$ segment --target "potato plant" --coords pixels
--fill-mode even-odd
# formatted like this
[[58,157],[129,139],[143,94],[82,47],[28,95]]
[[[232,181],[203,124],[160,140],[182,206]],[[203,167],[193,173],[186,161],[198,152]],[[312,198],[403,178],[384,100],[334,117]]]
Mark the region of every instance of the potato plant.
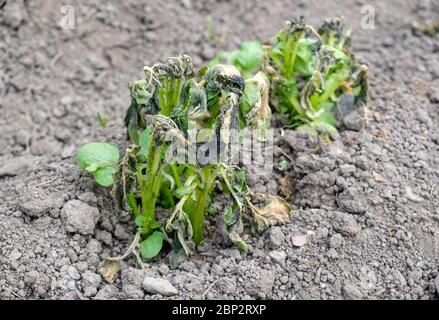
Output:
[[[274,112],[286,115],[293,128],[307,128],[315,132],[328,132],[336,130],[336,121],[334,115],[334,107],[344,95],[353,95],[355,107],[367,102],[367,84],[368,70],[366,66],[359,64],[356,58],[351,51],[351,32],[344,29],[340,19],[336,18],[325,21],[321,27],[316,30],[301,18],[286,23],[284,27],[264,46],[252,41],[252,46],[244,45],[236,52],[223,52],[218,54],[213,61],[217,62],[226,61],[233,64],[239,69],[248,74],[249,70],[263,70],[270,79],[270,106]],[[260,57],[256,65],[253,60]],[[249,60],[253,63],[242,63]]]
[[[161,251],[164,240],[172,246],[171,264],[176,265],[192,253],[196,246],[203,243],[206,214],[212,210],[216,195],[219,190],[229,198],[222,215],[229,239],[243,251],[249,250],[241,237],[243,213],[251,212],[251,229],[253,233],[261,233],[269,226],[281,223],[288,219],[291,209],[286,201],[274,195],[254,194],[248,188],[244,172],[233,160],[233,146],[239,143],[247,131],[257,140],[265,141],[270,124],[272,111],[287,116],[292,128],[309,130],[324,137],[337,128],[333,109],[344,96],[351,96],[354,107],[367,102],[367,67],[360,64],[351,52],[350,31],[345,31],[339,19],[328,20],[316,30],[301,19],[288,22],[264,47],[257,41],[243,41],[238,51],[220,52],[207,66],[196,71],[189,56],[185,55],[168,58],[165,62],[144,68],[145,78],[130,83],[131,102],[124,119],[130,144],[121,158],[117,147],[97,141],[86,145],[79,150],[77,158],[78,165],[92,174],[98,184],[113,187],[113,195],[118,208],[133,215],[138,231],[125,256],[130,253],[149,259],[154,257]],[[185,151],[181,162],[181,150]]]
[[[121,158],[116,147],[103,143],[89,143],[79,150],[77,160],[80,167],[92,173],[97,183],[106,186],[113,186],[113,195],[119,209],[131,213],[139,230],[131,249],[137,256],[136,247],[144,258],[152,258],[159,253],[165,240],[174,248],[173,263],[177,264],[192,253],[195,247],[203,243],[204,233],[203,227],[206,215],[215,200],[214,189],[219,188],[228,196],[228,203],[222,214],[230,240],[242,250],[247,251],[247,246],[239,234],[242,227],[242,215],[248,208],[253,214],[252,223],[254,232],[262,232],[267,226],[283,222],[290,215],[290,206],[283,200],[275,196],[261,195],[252,195],[246,183],[245,172],[232,162],[232,146],[242,138],[241,133],[248,129],[258,140],[264,140],[271,116],[268,104],[269,82],[263,71],[245,80],[237,68],[231,65],[217,64],[195,71],[189,55],[168,58],[166,62],[144,68],[145,78],[130,84],[131,102],[125,117],[128,138],[131,143]],[[196,157],[178,162],[174,154],[176,146],[193,154],[207,149],[216,150],[207,157]],[[190,139],[192,132],[199,132],[195,139]],[[252,196],[258,199],[258,204],[251,203]],[[278,210],[265,210],[271,206]]]

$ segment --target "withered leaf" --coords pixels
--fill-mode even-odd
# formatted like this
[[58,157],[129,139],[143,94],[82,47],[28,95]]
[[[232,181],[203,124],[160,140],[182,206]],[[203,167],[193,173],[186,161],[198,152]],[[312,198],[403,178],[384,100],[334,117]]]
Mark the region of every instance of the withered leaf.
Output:
[[117,279],[118,275],[118,274],[122,269],[121,263],[119,261],[105,260],[104,261],[102,265],[99,269],[99,272],[108,283],[112,283]]
[[290,217],[291,213],[291,207],[283,198],[276,196],[261,193],[257,193],[252,196],[252,202],[257,202],[260,204],[256,205],[251,204],[250,207],[254,215],[254,219],[252,229],[253,232],[260,233],[266,230],[268,227],[285,223]]

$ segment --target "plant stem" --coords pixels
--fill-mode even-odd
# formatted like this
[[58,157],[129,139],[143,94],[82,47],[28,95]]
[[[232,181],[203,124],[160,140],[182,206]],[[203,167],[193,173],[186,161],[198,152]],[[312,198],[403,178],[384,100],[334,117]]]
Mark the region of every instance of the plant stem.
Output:
[[178,188],[182,187],[182,183],[176,166],[175,163],[172,163],[170,166],[172,170],[175,181]]
[[189,215],[191,222],[193,230],[193,238],[196,244],[198,245],[202,243],[204,238],[203,233],[203,225],[205,214],[207,207],[210,193],[211,193],[214,186],[216,177],[220,168],[220,167],[215,168],[210,164],[205,166],[202,170],[205,182],[206,183],[203,189],[199,189],[197,193],[197,201],[195,204],[195,210],[191,210]]
[[160,169],[161,157],[163,146],[160,146],[156,151],[156,147],[154,141],[150,145],[150,149],[148,154],[151,154],[155,156],[149,158],[148,161],[146,179],[142,189],[140,191],[141,193],[142,209],[141,213],[142,217],[142,234],[148,234],[151,230],[151,226],[155,225],[155,206],[157,198],[159,195],[159,190],[161,179]]

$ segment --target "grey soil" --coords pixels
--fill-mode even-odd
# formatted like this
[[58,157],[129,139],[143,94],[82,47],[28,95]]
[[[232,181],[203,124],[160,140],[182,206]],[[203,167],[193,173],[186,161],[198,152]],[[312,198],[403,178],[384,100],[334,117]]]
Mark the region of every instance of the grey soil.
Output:
[[[431,37],[412,34],[411,21],[428,22],[439,17],[438,1],[228,1],[68,1],[76,10],[76,29],[64,30],[59,27],[61,4],[57,1],[21,1],[8,1],[0,11],[0,175],[0,299],[161,299],[166,297],[191,299],[438,299],[439,284],[439,34]],[[145,272],[137,269],[132,259],[127,259],[117,280],[112,284],[106,283],[97,270],[103,258],[122,254],[132,239],[135,228],[129,216],[121,216],[115,212],[108,190],[96,186],[88,174],[78,169],[74,163],[75,151],[84,143],[100,139],[123,145],[125,140],[122,118],[129,102],[128,81],[141,77],[142,67],[178,53],[189,53],[199,67],[221,49],[234,49],[241,40],[255,38],[265,41],[288,19],[303,14],[312,24],[317,25],[325,18],[342,15],[354,30],[354,49],[370,67],[371,101],[362,118],[344,119],[345,130],[334,136],[331,144],[323,145],[307,135],[285,130],[276,134],[275,161],[290,160],[288,169],[263,178],[250,175],[249,180],[255,190],[277,193],[288,180],[294,191],[291,200],[294,211],[291,221],[285,225],[271,228],[260,237],[245,236],[251,247],[250,254],[244,254],[224,241],[219,233],[210,234],[199,253],[176,269],[169,269],[165,251],[162,256],[146,264]],[[363,4],[375,7],[375,30],[360,29]],[[208,25],[213,25],[218,33],[226,32],[225,43],[218,45],[211,38]],[[97,111],[109,118],[109,127],[99,128],[96,116]],[[362,131],[349,130],[365,124]]]

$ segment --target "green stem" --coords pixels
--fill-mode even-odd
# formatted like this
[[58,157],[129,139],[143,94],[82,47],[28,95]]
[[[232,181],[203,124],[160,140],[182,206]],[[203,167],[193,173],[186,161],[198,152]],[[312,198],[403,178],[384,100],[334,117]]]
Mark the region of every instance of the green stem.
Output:
[[176,166],[175,163],[172,163],[170,166],[172,170],[175,181],[178,188],[182,187],[182,183],[180,178],[180,174],[179,174]]
[[203,233],[203,225],[205,214],[209,200],[209,196],[215,184],[216,178],[221,167],[213,168],[212,169],[212,165],[206,165],[202,170],[205,182],[205,187],[197,192],[197,200],[195,210],[191,210],[189,215],[191,222],[193,230],[193,238],[196,244],[198,245],[202,243],[204,238]]
[[[292,55],[290,52],[288,55],[288,64],[286,67],[287,72],[286,75],[288,78],[292,78],[294,74],[294,70],[295,62],[297,55],[299,44],[299,42],[302,37],[302,33],[299,33],[295,39],[293,39],[294,43],[294,48],[293,46]],[[291,39],[290,37],[286,46],[286,47],[289,52],[290,43]]]
[[160,167],[161,161],[161,153],[164,146],[160,146],[156,151],[155,143],[151,141],[149,153],[155,156],[149,158],[148,161],[146,179],[142,189],[140,191],[141,193],[142,209],[141,213],[142,217],[142,234],[149,234],[152,226],[156,223],[155,218],[155,207],[156,201],[159,195],[159,189],[161,181]]

